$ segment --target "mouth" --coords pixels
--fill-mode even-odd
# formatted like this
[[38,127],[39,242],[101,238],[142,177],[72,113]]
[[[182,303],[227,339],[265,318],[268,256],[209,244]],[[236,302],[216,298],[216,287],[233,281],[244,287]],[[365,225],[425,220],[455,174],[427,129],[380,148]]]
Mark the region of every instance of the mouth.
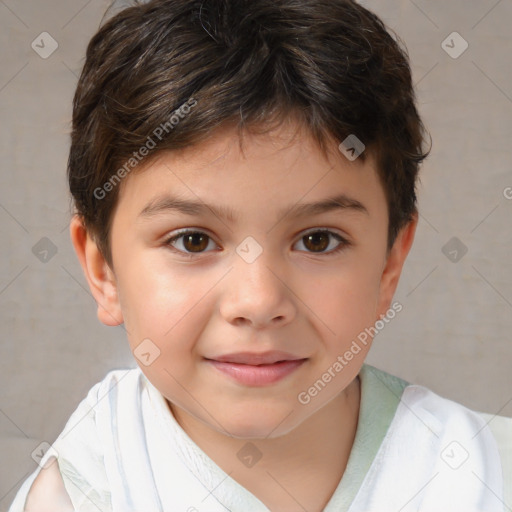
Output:
[[288,353],[276,351],[261,353],[251,353],[247,352],[222,355],[211,358],[205,358],[208,363],[225,375],[243,385],[250,386],[263,386],[272,384],[283,379],[292,373],[304,364],[308,358],[302,358]]

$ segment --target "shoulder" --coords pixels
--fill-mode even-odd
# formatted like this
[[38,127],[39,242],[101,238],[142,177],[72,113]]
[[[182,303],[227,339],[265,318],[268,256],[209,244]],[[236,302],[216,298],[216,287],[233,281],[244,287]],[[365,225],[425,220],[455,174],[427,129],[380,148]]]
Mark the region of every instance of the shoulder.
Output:
[[[402,497],[409,496],[406,509],[423,510],[455,510],[460,511],[475,510],[475,504],[479,504],[481,510],[497,510],[495,503],[510,502],[510,486],[512,479],[506,462],[510,452],[512,423],[510,419],[489,418],[456,402],[440,396],[424,386],[408,383],[379,370],[367,367],[362,374],[362,398],[365,384],[374,388],[369,398],[376,396],[380,399],[371,401],[372,410],[385,399],[396,405],[389,425],[354,503],[362,510],[379,510],[376,504],[389,499],[396,511],[403,506]],[[508,454],[502,448],[509,445]],[[374,422],[369,427],[375,432]],[[493,421],[496,427],[493,432]]]
[[[70,416],[63,430],[47,450],[40,461],[39,466],[25,481],[19,490],[10,510],[17,512],[25,509],[25,500],[29,499],[26,504],[38,504],[33,510],[69,510],[69,499],[75,508],[82,510],[85,505],[101,510],[110,510],[110,490],[105,467],[105,450],[111,423],[121,402],[138,404],[137,394],[144,386],[145,380],[140,368],[112,370],[100,381],[93,385]],[[57,460],[52,463],[53,456]]]
[[434,431],[443,430],[447,423],[462,421],[468,422],[479,428],[488,426],[502,438],[508,436],[510,443],[511,429],[507,427],[512,424],[512,418],[508,418],[486,414],[470,409],[464,405],[439,395],[425,386],[414,384],[365,363],[361,371],[361,375],[364,379],[366,384],[385,389],[388,393],[393,394],[401,405],[401,408],[420,415]]
[[80,402],[67,421],[65,427],[52,446],[59,453],[73,454],[78,446],[91,449],[89,453],[91,457],[98,453],[101,445],[98,441],[105,423],[110,422],[116,410],[120,400],[127,401],[132,395],[137,392],[138,384],[141,380],[141,369],[122,369],[109,371],[103,379],[92,386],[85,397]]
[[494,414],[482,413],[478,413],[482,418],[491,431],[496,441],[501,458],[504,482],[504,499],[505,503],[512,503],[512,418],[500,416]]
[[465,422],[469,428],[474,429],[474,434],[476,435],[483,431],[491,432],[495,438],[495,433],[499,434],[500,439],[505,439],[509,444],[512,440],[512,418],[508,418],[484,413],[471,409],[462,404],[439,395],[433,391],[423,386],[414,384],[409,384],[405,388],[401,399],[406,406],[413,407],[415,412],[420,413],[424,418],[429,420],[430,426],[435,430],[442,430],[449,424],[460,422]]
[[112,370],[106,374],[104,378],[91,387],[84,401],[88,405],[95,407],[100,401],[109,396],[111,400],[116,398],[121,391],[124,394],[134,391],[145,379],[139,367],[136,368],[120,369]]
[[[490,457],[491,452],[495,454],[494,459],[501,468],[504,502],[509,503],[512,499],[512,418],[480,412],[470,409],[461,404],[438,395],[427,388],[417,385],[409,385],[404,390],[402,400],[407,408],[434,433],[445,440],[440,456],[448,465],[459,456],[461,465],[468,456],[478,456],[475,450],[478,443],[480,457]],[[447,432],[451,432],[450,436],[446,436]]]
[[74,508],[70,497],[66,490],[62,476],[60,472],[57,460],[54,459],[49,461],[48,467],[42,468],[29,490],[25,505],[26,510],[36,510],[39,512],[72,512]]

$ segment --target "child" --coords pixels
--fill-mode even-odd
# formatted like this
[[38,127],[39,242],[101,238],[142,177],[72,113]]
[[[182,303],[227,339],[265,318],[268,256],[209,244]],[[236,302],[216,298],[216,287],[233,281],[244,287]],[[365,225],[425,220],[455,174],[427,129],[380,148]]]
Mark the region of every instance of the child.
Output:
[[10,511],[93,511],[146,512],[368,511],[489,512],[511,510],[510,420],[487,421],[479,414],[363,363],[374,336],[403,307],[392,299],[417,226],[415,186],[419,165],[428,154],[423,149],[425,131],[416,109],[407,54],[376,16],[351,0],[154,0],[122,10],[92,38],[74,99],[73,129],[67,176],[77,210],[71,222],[71,238],[97,304],[99,321],[111,326],[123,324],[139,368],[112,371],[88,393],[15,499]]

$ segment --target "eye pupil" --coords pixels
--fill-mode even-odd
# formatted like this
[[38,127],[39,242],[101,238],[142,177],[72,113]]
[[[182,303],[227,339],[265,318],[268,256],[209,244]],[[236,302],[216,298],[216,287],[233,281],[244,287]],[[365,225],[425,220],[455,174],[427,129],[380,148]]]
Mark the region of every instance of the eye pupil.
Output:
[[[177,240],[181,239],[184,250],[177,249],[181,252],[190,253],[200,253],[205,251],[208,247],[211,240],[207,234],[197,231],[199,232],[191,232],[183,233],[175,237],[168,242],[171,246]],[[303,236],[302,241],[305,247],[309,252],[318,254],[326,252],[330,245],[331,237],[332,236],[342,243],[343,241],[330,231],[325,230],[312,232]],[[345,241],[340,247],[349,244]],[[336,252],[340,249],[336,249],[330,252]]]
[[208,245],[208,236],[206,236],[201,233],[193,233],[185,235],[183,243],[186,249],[191,252],[200,252],[205,249]]
[[[305,240],[304,245],[309,249],[307,250],[311,249],[315,252],[321,252],[325,250],[329,245],[329,237],[328,233],[324,232],[317,232],[305,236],[304,239]],[[310,246],[310,241],[313,245],[313,247]]]

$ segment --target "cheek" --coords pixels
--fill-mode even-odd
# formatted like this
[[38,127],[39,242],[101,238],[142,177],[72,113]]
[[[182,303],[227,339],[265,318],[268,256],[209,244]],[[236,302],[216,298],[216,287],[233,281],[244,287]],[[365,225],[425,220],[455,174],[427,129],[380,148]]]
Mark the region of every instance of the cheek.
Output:
[[191,347],[199,335],[207,313],[209,293],[218,279],[214,276],[191,272],[190,269],[183,268],[171,269],[165,262],[152,260],[153,261],[126,266],[119,273],[119,296],[129,340],[133,350],[145,337],[151,339],[162,351],[162,356],[167,347],[173,347],[173,351]]
[[323,276],[313,288],[314,292],[309,294],[310,300],[306,304],[321,321],[320,323],[330,339],[336,340],[337,344],[348,342],[359,334],[366,327],[373,324],[377,318],[377,308],[379,292],[380,275],[375,261],[371,264],[362,258],[349,265],[341,265],[336,271]]

